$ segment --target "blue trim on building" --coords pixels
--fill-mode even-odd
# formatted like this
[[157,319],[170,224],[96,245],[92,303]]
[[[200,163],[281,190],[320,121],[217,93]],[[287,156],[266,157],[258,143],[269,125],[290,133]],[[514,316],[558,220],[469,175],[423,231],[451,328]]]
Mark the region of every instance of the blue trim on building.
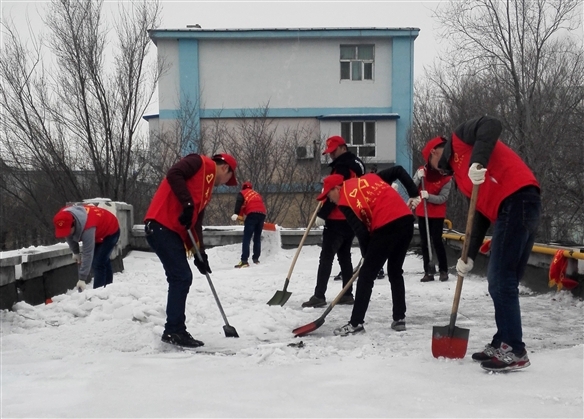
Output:
[[[179,61],[179,70],[180,90],[181,94],[180,99],[181,103],[185,105],[184,109],[189,109],[194,108],[194,116],[198,139],[200,136],[200,91],[199,68],[199,43],[197,39],[178,39]],[[181,152],[183,156],[198,151],[198,144],[193,143],[183,144]],[[164,119],[160,111],[161,119]],[[175,119],[178,112],[175,111]]]
[[394,38],[392,50],[392,107],[394,111],[402,116],[396,125],[396,164],[405,168],[408,173],[412,174],[412,157],[409,150],[408,137],[412,123],[413,111],[413,55],[414,57],[413,42],[407,38]]
[[155,44],[158,39],[227,39],[231,38],[242,39],[283,39],[287,38],[300,39],[318,38],[325,39],[350,37],[355,39],[376,37],[377,38],[392,38],[403,37],[413,40],[419,35],[420,28],[410,28],[310,28],[288,29],[213,29],[209,30],[203,29],[157,29],[148,31],[150,37]]
[[[392,112],[392,108],[356,108],[269,108],[267,111],[267,117],[272,118],[311,118],[335,120],[352,120],[376,119],[380,120],[385,119],[398,119],[401,117],[399,114]],[[243,115],[250,117],[262,115],[265,110],[263,107],[258,109],[200,109],[200,119],[209,119],[237,118]],[[159,115],[161,119],[177,119],[179,110],[161,109]]]

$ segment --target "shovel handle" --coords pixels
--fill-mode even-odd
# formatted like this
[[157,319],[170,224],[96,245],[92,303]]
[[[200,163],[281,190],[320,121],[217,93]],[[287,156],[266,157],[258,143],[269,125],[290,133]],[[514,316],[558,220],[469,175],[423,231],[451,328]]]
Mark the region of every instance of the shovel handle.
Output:
[[[320,209],[322,205],[322,202],[320,202],[312,215],[304,234],[300,242],[297,250],[293,259],[287,275],[287,280],[288,282],[291,276],[300,252],[305,241],[317,217],[317,214]],[[287,287],[287,282],[286,285]]]
[[[432,246],[429,229],[429,223],[428,216],[426,199],[423,199],[424,214],[426,229],[427,243],[429,258],[429,263],[431,266],[433,257],[432,252]],[[423,192],[424,191],[426,190],[425,185],[424,177],[421,177],[421,183]]]
[[344,287],[335,298],[329,305],[321,317],[322,320],[328,315],[333,308],[340,300],[344,296],[347,291],[352,285],[358,276],[363,262],[363,258],[361,258],[357,266],[355,271],[350,279]]
[[[479,185],[473,185],[469,207],[468,211],[464,242],[463,244],[461,258],[466,264],[468,257],[468,253],[474,218],[478,196]],[[450,333],[453,333],[459,306],[460,299],[464,277],[458,274],[454,299],[452,308],[449,329]]]

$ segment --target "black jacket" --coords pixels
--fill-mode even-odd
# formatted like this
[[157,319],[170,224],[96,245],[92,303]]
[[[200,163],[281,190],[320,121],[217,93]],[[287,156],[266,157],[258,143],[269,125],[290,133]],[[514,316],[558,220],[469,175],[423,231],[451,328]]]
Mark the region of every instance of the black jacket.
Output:
[[[365,172],[365,166],[361,159],[351,152],[347,151],[339,156],[328,165],[331,169],[331,174],[341,174],[345,180],[352,178],[351,173],[354,173],[358,177],[362,176]],[[317,214],[318,217],[326,220],[327,218],[334,209],[337,206],[327,198],[322,207]]]

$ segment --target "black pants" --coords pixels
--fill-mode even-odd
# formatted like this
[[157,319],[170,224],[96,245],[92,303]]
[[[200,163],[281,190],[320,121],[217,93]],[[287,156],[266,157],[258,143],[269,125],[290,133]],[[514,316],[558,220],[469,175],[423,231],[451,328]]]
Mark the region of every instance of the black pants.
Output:
[[359,275],[356,289],[355,302],[352,312],[350,323],[354,326],[363,323],[367,311],[376,277],[383,265],[387,260],[387,273],[391,287],[393,307],[392,314],[393,320],[400,320],[405,318],[406,309],[405,294],[405,287],[402,268],[413,234],[414,215],[408,215],[393,221],[376,230],[372,233]]
[[[439,263],[439,272],[448,272],[448,267],[447,258],[445,248],[442,239],[444,218],[428,218],[430,238]],[[418,217],[418,224],[421,242],[424,267],[424,272],[427,274],[433,274],[435,270],[433,263],[429,259],[428,243],[426,226],[424,217]]]
[[[351,247],[355,235],[352,229],[346,220],[327,220],[324,228],[322,245],[317,276],[317,281],[314,294],[316,297],[324,299],[326,294],[327,286],[330,277],[335,255],[336,255],[341,268],[343,288],[353,275],[353,267],[351,257]],[[344,295],[352,295],[353,291],[351,286]]]

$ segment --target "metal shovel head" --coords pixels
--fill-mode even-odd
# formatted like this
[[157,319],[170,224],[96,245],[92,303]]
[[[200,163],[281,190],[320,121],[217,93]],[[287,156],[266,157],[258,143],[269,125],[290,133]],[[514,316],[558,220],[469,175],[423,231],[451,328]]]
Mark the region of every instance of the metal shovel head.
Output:
[[236,330],[233,326],[224,325],[223,328],[224,332],[226,337],[231,337],[238,338],[239,336]]
[[300,337],[312,332],[317,329],[324,324],[324,318],[320,318],[315,321],[305,325],[297,328],[293,330],[295,337]]
[[282,306],[287,302],[290,297],[292,293],[287,291],[276,291],[276,292],[273,297],[269,300],[267,304],[270,305],[278,305]]
[[435,358],[442,357],[452,359],[461,359],[465,356],[467,349],[470,329],[459,328],[455,326],[453,333],[450,333],[450,327],[448,326],[441,327],[433,326],[432,345],[432,353]]

